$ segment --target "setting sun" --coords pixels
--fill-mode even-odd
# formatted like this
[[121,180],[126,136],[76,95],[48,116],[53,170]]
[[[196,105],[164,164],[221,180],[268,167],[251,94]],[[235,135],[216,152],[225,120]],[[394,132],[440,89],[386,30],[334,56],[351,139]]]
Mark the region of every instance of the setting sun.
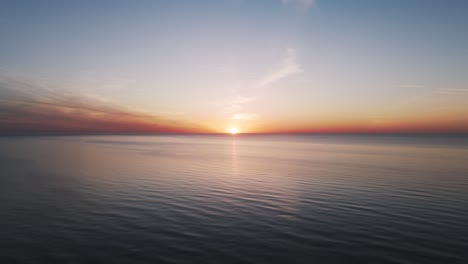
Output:
[[238,133],[238,129],[236,128],[230,128],[228,131],[229,133],[233,135]]

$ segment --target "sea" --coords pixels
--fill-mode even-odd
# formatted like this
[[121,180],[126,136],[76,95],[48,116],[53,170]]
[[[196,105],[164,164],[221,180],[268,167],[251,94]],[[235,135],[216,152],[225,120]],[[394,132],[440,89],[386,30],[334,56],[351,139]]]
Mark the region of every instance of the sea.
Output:
[[278,263],[468,263],[468,137],[463,135],[150,135],[79,135],[0,136],[0,263]]

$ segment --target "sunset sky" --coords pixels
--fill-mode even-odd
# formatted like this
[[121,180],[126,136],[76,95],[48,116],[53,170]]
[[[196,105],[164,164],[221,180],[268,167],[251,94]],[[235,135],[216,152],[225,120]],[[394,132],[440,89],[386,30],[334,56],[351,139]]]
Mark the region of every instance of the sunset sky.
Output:
[[468,132],[468,1],[462,0],[325,0],[137,1],[0,1],[0,133],[66,133],[210,132],[223,133],[235,128],[242,133],[300,132],[428,132]]

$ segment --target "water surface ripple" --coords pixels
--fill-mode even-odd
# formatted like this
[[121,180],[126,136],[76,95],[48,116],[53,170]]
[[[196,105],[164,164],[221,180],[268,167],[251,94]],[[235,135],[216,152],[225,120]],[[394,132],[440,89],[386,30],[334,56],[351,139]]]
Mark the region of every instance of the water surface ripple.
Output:
[[468,141],[467,137],[361,136],[263,136],[94,136],[0,137],[0,263],[468,263]]

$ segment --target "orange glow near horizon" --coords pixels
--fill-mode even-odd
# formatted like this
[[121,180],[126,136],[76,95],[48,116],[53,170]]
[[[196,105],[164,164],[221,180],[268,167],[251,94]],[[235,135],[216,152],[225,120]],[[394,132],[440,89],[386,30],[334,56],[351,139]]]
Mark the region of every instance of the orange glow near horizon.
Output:
[[310,133],[330,133],[334,134],[345,133],[369,133],[373,134],[402,133],[468,133],[468,117],[459,115],[452,117],[428,117],[424,118],[412,117],[403,117],[395,116],[391,118],[383,118],[380,120],[369,120],[354,118],[335,120],[322,120],[314,122],[304,120],[286,121],[280,120],[261,123],[245,132],[247,133],[271,133],[284,134],[289,133],[293,134]]
[[[19,133],[23,134],[46,133],[66,133],[89,134],[96,133],[119,134],[131,133],[140,134],[195,134],[228,133],[232,135],[240,133],[275,133],[279,134],[292,133],[376,133],[468,133],[468,113],[464,103],[463,96],[459,96],[459,101],[445,101],[434,98],[423,104],[411,104],[390,108],[382,107],[378,108],[367,107],[363,109],[345,111],[344,107],[331,108],[327,111],[318,112],[311,108],[300,111],[284,107],[276,107],[274,102],[265,102],[263,106],[256,111],[252,108],[250,113],[238,113],[234,114],[218,113],[213,110],[208,114],[196,113],[190,113],[177,115],[160,114],[156,111],[133,110],[124,104],[104,102],[96,99],[62,94],[52,94],[47,90],[43,90],[43,97],[23,96],[23,102],[13,99],[0,101],[4,111],[0,114],[0,133]],[[446,104],[450,107],[441,107]],[[440,105],[440,100],[445,104]]]
[[[422,1],[386,1],[382,5],[370,0],[360,1],[359,6],[328,3],[324,0],[274,0],[263,3],[261,8],[252,1],[146,1],[118,3],[110,1],[105,10],[98,4],[76,2],[73,6],[51,0],[38,11],[36,6],[13,1],[2,2],[2,20],[15,23],[0,23],[0,31],[7,35],[8,42],[0,50],[0,134],[218,134],[231,135],[285,133],[468,133],[468,38],[466,33],[468,1],[436,1],[430,5]],[[81,16],[75,16],[76,10],[91,10]]]
[[[96,116],[83,110],[80,114],[61,114],[60,119],[54,115],[54,119],[35,121],[33,111],[28,111],[32,117],[19,118],[11,122],[4,122],[0,127],[0,132],[5,133],[115,133],[140,133],[197,134],[227,133],[233,135],[241,133],[240,127],[231,127],[221,130],[215,129],[200,125],[194,120],[190,122],[182,120],[172,122],[157,119],[147,116],[117,116],[113,114],[102,114]],[[323,120],[314,122],[297,120],[281,120],[252,123],[250,127],[242,127],[242,133],[279,134],[292,134],[315,133],[323,134],[358,133],[384,134],[393,133],[468,133],[468,120],[460,117],[456,118],[421,119],[413,118],[396,118],[378,121],[353,119],[333,120]]]
[[238,128],[234,127],[230,128],[228,131],[231,135],[235,135],[235,134],[239,133],[239,132]]

